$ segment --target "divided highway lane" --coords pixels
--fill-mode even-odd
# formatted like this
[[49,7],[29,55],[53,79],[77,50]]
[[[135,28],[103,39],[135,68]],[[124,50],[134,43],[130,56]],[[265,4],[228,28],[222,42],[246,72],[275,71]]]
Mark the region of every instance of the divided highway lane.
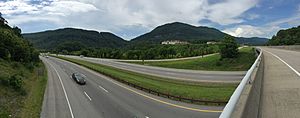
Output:
[[264,55],[264,76],[263,80],[261,97],[260,108],[260,117],[265,118],[296,118],[300,116],[300,98],[299,100],[300,94],[300,56],[300,52],[280,49],[276,49],[265,47],[260,47],[263,51]]
[[[100,74],[80,66],[58,59],[52,57],[46,58],[41,57],[47,68],[49,77],[41,115],[42,117],[61,118],[72,117],[72,115],[76,118],[82,117],[105,118],[135,118],[133,117],[142,118],[195,118],[215,118],[219,116],[223,107],[194,105],[170,100],[149,94],[122,84]],[[79,72],[87,76],[87,84],[82,86],[75,83],[69,76],[74,72]],[[64,86],[66,95],[64,93],[63,86]]]
[[233,71],[229,72],[223,71],[200,71],[194,70],[176,69],[157,67],[140,65],[121,62],[118,62],[114,60],[97,58],[85,57],[82,58],[78,56],[74,56],[64,55],[64,56],[83,60],[110,66],[122,69],[130,70],[130,71],[151,75],[158,76],[166,78],[173,79],[188,81],[197,82],[212,82],[233,83],[239,83],[244,76],[246,72],[244,71]]

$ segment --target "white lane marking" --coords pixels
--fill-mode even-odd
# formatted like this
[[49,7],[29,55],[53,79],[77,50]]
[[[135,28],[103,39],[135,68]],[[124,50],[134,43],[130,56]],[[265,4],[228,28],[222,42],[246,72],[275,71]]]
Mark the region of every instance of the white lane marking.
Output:
[[108,91],[106,89],[99,85],[99,89],[100,88],[106,92],[108,93]]
[[292,70],[300,77],[300,73],[296,70],[283,60],[281,58],[274,54],[270,52],[265,50],[265,51],[269,53],[277,58],[285,64]]
[[67,101],[67,102],[71,116],[71,118],[74,118],[73,112],[68,98],[66,91],[61,79],[60,75],[59,75],[57,70],[55,69],[53,65],[48,62],[48,63],[55,71],[58,76],[59,79],[62,87],[63,89],[64,94]]
[[[195,111],[202,112],[219,113],[223,112],[221,111],[223,110],[210,110],[200,109],[187,107],[178,105],[164,101],[151,97],[147,95],[134,90],[113,80],[108,78],[102,78],[113,83],[114,84],[119,86],[127,90],[142,96],[146,98],[150,99],[154,101],[168,105],[179,108]],[[89,69],[82,66],[80,66],[71,62],[66,61],[61,59],[63,61],[70,64],[74,65],[78,67],[94,74],[100,77],[103,77],[99,75],[101,74],[97,72]]]
[[145,116],[145,118],[149,118],[151,117]]
[[91,102],[92,100],[88,94],[84,91],[84,93]]

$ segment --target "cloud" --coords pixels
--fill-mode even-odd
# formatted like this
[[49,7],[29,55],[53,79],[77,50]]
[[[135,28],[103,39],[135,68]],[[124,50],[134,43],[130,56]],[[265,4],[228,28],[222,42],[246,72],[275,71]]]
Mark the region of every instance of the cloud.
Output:
[[38,21],[42,20],[43,21],[47,21],[57,23],[59,23],[63,21],[63,17],[65,17],[69,16],[73,14],[78,14],[86,12],[95,11],[97,10],[97,8],[90,4],[81,3],[76,1],[42,1],[41,0],[39,4],[31,4],[32,1],[26,0],[13,0],[15,1],[0,2],[0,11],[4,14],[6,15],[8,20],[11,24],[16,25],[28,22]]
[[229,34],[233,36],[240,37],[266,37],[271,38],[271,36],[272,36],[280,29],[282,29],[278,26],[264,26],[260,27],[248,25],[240,25],[236,26],[232,28],[228,28],[222,31]]
[[[0,2],[0,10],[6,17],[10,24],[19,25],[43,21],[47,21],[51,24],[59,25],[61,27],[80,27],[92,29],[96,29],[99,31],[109,31],[116,32],[120,35],[126,38],[130,38],[150,30],[156,26],[175,21],[188,23],[194,25],[205,25],[198,22],[202,20],[207,20],[220,25],[238,24],[244,22],[244,19],[241,17],[244,12],[256,6],[258,0],[228,0],[212,2],[209,0],[190,0],[186,1],[180,0],[46,0],[37,0],[33,1],[27,0],[11,0],[13,1]],[[128,33],[128,31],[135,32],[133,33]],[[132,29],[136,27],[136,30]],[[142,30],[142,32],[137,30]]]

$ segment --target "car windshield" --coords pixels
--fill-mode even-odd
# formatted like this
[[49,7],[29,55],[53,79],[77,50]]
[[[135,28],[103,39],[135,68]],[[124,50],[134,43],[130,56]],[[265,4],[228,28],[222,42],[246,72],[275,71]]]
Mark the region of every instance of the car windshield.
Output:
[[80,80],[83,80],[84,78],[85,77],[81,74],[75,74],[75,77]]

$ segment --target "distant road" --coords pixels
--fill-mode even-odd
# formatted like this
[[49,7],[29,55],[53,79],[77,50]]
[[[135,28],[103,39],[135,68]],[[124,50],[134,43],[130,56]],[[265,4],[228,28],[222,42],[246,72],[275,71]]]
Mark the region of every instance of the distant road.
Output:
[[[174,101],[156,96],[130,87],[121,83],[115,81],[107,77],[85,68],[53,57],[46,58],[40,57],[45,64],[48,71],[48,81],[42,109],[41,117],[46,118],[202,118],[217,118],[224,107],[195,105]],[[74,72],[79,72],[87,76],[87,84],[82,86],[79,85],[72,80],[69,76]]]
[[263,81],[260,108],[260,116],[263,118],[298,118],[300,115],[300,76],[299,71],[300,73],[300,52],[287,50],[262,47],[263,50],[265,63],[264,68],[264,79]]
[[187,81],[196,82],[210,82],[231,83],[239,83],[243,77],[245,75],[246,71],[201,71],[195,70],[175,69],[149,66],[134,64],[115,61],[116,60],[106,59],[97,58],[85,57],[82,58],[78,56],[63,55],[71,58],[83,60],[95,63],[97,63],[114,67],[140,73],[167,78],[172,79]]
[[[177,61],[182,60],[195,59],[204,57],[211,56],[216,54],[218,53],[212,53],[214,54],[209,54],[201,56],[187,57],[181,58],[167,59],[160,59],[146,60],[143,61],[147,62],[151,62],[166,61]],[[111,59],[115,61],[128,62],[140,62],[143,60],[131,60],[117,59]]]

